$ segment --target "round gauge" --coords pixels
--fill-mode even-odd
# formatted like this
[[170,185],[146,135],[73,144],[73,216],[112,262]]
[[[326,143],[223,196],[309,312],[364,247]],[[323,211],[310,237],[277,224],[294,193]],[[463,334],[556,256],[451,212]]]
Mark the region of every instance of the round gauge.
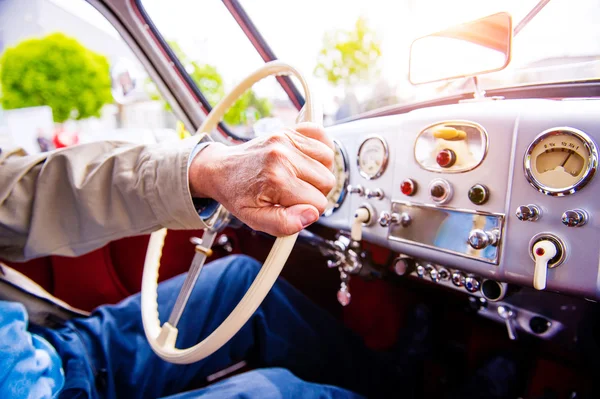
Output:
[[349,171],[348,158],[342,145],[336,140],[334,140],[335,149],[333,171],[336,180],[336,184],[327,196],[328,204],[322,216],[329,216],[339,208],[345,199],[349,176]]
[[389,157],[388,147],[386,142],[381,136],[370,136],[363,141],[359,148],[357,161],[360,174],[367,179],[371,180],[380,176],[386,169]]
[[532,186],[546,195],[561,196],[572,194],[584,187],[592,178],[597,168],[598,160],[598,152],[595,144],[588,135],[574,128],[563,127],[550,129],[540,134],[530,145],[525,155],[524,164],[526,176]]

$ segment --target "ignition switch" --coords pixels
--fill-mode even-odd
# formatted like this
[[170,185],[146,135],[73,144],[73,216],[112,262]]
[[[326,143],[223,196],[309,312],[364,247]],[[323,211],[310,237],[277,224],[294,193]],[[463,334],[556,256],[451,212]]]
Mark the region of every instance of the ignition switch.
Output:
[[563,242],[556,236],[549,234],[540,234],[533,238],[530,245],[530,253],[535,263],[533,283],[534,288],[538,290],[543,290],[546,288],[547,280],[547,269],[559,266],[563,261],[565,257],[565,247]]

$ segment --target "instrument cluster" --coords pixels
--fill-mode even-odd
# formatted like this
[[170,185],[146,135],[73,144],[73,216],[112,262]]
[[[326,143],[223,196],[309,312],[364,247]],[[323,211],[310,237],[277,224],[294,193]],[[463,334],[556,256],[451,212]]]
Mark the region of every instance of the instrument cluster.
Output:
[[332,210],[319,222],[334,228],[347,230],[352,227],[359,209],[366,209],[369,217],[360,221],[363,239],[382,245],[410,257],[457,270],[482,279],[572,294],[594,300],[600,299],[600,256],[598,223],[594,223],[594,217],[599,207],[597,199],[600,187],[594,177],[598,164],[597,141],[600,137],[600,101],[503,100],[466,103],[422,109],[405,114],[361,120],[331,127],[327,131],[335,138],[338,149],[336,159],[338,185],[331,194]]

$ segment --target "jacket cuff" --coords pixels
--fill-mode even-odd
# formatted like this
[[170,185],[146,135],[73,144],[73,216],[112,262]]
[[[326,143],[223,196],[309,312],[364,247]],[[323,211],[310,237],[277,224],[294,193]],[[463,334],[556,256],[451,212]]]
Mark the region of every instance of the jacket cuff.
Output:
[[148,158],[143,162],[142,173],[150,205],[160,225],[169,229],[185,230],[202,229],[207,227],[194,205],[189,187],[189,160],[194,149],[201,143],[210,139],[206,134],[201,137],[192,137],[185,140],[169,143],[165,143],[149,148]]

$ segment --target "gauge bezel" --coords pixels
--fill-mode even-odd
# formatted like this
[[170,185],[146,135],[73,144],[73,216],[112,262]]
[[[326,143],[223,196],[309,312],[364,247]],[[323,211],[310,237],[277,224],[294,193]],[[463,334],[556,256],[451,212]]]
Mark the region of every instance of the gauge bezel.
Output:
[[[526,150],[524,158],[524,168],[525,176],[530,185],[543,194],[551,196],[565,196],[573,194],[580,190],[591,181],[598,167],[598,151],[595,143],[590,136],[582,131],[571,127],[565,126],[563,127],[556,127],[545,130],[536,137]],[[590,155],[588,164],[582,178],[577,182],[567,187],[558,189],[549,187],[537,180],[534,175],[532,169],[532,152],[541,141],[549,137],[562,134],[573,136],[582,142]]]
[[[479,123],[467,120],[457,119],[455,120],[449,120],[439,121],[428,125],[419,132],[413,144],[413,156],[416,163],[424,170],[442,174],[455,174],[468,172],[480,166],[487,157],[489,149],[489,136],[487,130]],[[461,125],[470,127],[478,130],[484,142],[482,157],[478,162],[470,166],[459,169],[448,169],[437,166],[435,167],[429,167],[422,164],[417,157],[417,142],[422,135],[430,129],[441,125]]]
[[324,217],[330,216],[339,209],[344,201],[348,191],[347,188],[349,184],[350,171],[349,164],[349,158],[346,150],[342,143],[338,140],[334,139],[333,142],[337,151],[341,154],[343,161],[343,176],[344,180],[341,192],[334,205],[334,206],[326,210],[322,215]]
[[[389,160],[389,148],[386,140],[382,136],[377,134],[373,134],[368,136],[363,140],[358,149],[357,154],[357,165],[359,173],[361,176],[368,180],[372,180],[376,179],[382,175],[385,171],[387,167]],[[367,141],[372,139],[376,139],[380,141],[383,145],[384,151],[384,158],[382,164],[377,173],[372,176],[362,170],[360,163],[360,155],[363,147]]]

